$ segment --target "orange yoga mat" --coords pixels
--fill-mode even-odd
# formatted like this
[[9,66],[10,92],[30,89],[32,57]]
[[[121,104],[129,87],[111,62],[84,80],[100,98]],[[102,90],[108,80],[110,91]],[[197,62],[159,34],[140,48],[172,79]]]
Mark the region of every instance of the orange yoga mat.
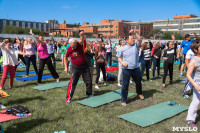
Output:
[[[2,110],[1,112],[0,110],[0,122],[4,122],[7,121],[21,118],[26,118],[24,117],[19,117],[9,114],[10,115],[6,114],[1,114],[6,112],[6,110]],[[29,117],[31,114],[32,113],[29,113]]]
[[0,98],[3,97],[7,97],[11,95],[8,95],[5,91],[1,90],[0,91]]

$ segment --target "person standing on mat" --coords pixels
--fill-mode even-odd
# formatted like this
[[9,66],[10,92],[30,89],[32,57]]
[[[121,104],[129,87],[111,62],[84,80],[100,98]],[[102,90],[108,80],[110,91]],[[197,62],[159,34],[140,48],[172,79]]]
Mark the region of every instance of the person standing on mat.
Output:
[[80,35],[80,40],[79,42],[74,38],[69,39],[70,46],[67,50],[65,58],[64,56],[65,73],[68,73],[68,65],[67,67],[68,59],[69,55],[71,58],[72,63],[72,67],[71,78],[69,83],[68,88],[66,99],[66,103],[67,105],[71,103],[71,100],[73,96],[75,89],[79,79],[80,75],[82,75],[82,77],[86,85],[86,96],[88,97],[93,96],[92,91],[92,82],[91,77],[90,70],[87,64],[85,54],[83,48],[84,38],[84,34],[82,31],[78,34]]
[[121,104],[122,106],[126,106],[127,100],[128,90],[130,78],[131,76],[135,82],[136,86],[136,91],[140,98],[141,99],[142,99],[143,101],[144,97],[142,93],[142,85],[141,81],[142,77],[141,72],[139,66],[138,57],[139,51],[139,47],[140,47],[142,42],[142,38],[136,33],[137,44],[135,41],[133,33],[134,33],[134,31],[133,29],[129,31],[129,35],[127,41],[127,45],[124,46],[119,49],[117,56],[118,56],[118,60],[122,65],[123,69],[122,70],[123,75],[122,82],[122,89],[121,93],[122,97],[121,100]]
[[197,39],[197,36],[195,32],[194,34],[195,38],[194,39],[191,39],[190,35],[188,34],[185,35],[185,38],[186,40],[182,42],[182,43],[179,49],[177,58],[179,58],[180,53],[183,47],[183,64],[181,66],[180,76],[183,77],[184,77],[183,72],[183,71],[185,64],[185,59],[187,52],[190,48],[190,44],[195,40],[196,37]]
[[23,52],[30,55],[30,57],[26,56],[25,55],[26,65],[26,77],[30,76],[29,75],[30,62],[32,62],[34,69],[36,73],[37,76],[38,73],[36,61],[35,48],[34,50],[35,45],[33,43],[31,38],[30,37],[26,39],[25,37],[25,40],[23,50]]
[[109,40],[109,44],[107,39],[105,42],[106,53],[106,57],[107,63],[108,65],[107,66],[108,68],[112,66],[112,43],[110,39]]
[[166,86],[165,83],[167,75],[168,75],[168,70],[169,72],[170,79],[169,83],[172,84],[173,84],[173,65],[175,57],[175,50],[177,49],[174,49],[174,44],[176,43],[175,38],[175,37],[172,33],[171,37],[173,41],[174,42],[169,41],[167,44],[168,49],[164,50],[163,59],[165,60],[164,63],[164,72],[162,84],[163,88],[167,87]]
[[188,110],[187,119],[186,117],[187,123],[187,125],[190,127],[197,127],[195,123],[196,119],[197,115],[198,116],[197,112],[198,110],[198,106],[200,103],[200,45],[199,40],[197,40],[195,41],[196,45],[193,47],[191,47],[192,51],[196,54],[195,55],[190,62],[188,66],[187,74],[186,75],[190,83],[194,86],[193,93],[193,98]]
[[55,49],[54,41],[52,37],[51,40],[47,40],[47,44],[46,42],[48,53],[50,56],[52,60],[54,68],[56,69],[56,61],[54,53]]
[[[8,73],[10,74],[9,79],[9,88],[10,90],[13,86],[14,79],[15,75],[15,67],[18,63],[18,54],[22,55],[31,56],[28,54],[26,54],[13,48],[11,48],[11,40],[9,39],[5,39],[0,45],[2,51],[3,57],[3,71],[0,87],[1,90],[3,88],[7,78]],[[7,45],[5,46],[4,47],[4,42]]]
[[37,41],[38,42],[37,45],[37,61],[40,55],[39,66],[38,78],[37,85],[39,85],[41,83],[43,72],[45,64],[47,64],[47,66],[52,75],[55,80],[56,78],[56,82],[59,82],[59,76],[54,67],[53,66],[50,56],[49,56],[46,43],[43,41],[43,37],[41,36],[38,37],[33,34],[32,29],[30,29],[30,34],[34,36],[34,37]]

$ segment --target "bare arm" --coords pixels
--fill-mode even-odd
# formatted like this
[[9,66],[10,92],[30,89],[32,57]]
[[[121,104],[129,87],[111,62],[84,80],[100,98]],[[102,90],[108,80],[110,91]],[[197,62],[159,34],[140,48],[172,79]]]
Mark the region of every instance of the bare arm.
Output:
[[68,60],[68,59],[65,55],[64,60],[65,70],[64,70],[66,74],[68,71],[68,66],[67,68]]
[[137,32],[136,35],[137,43],[138,47],[141,47],[142,43],[142,38]]
[[31,28],[29,33],[36,39],[37,42],[39,40],[38,37],[33,34],[32,30]]
[[83,43],[85,39],[85,37],[83,32],[82,30],[79,34],[80,38],[80,42],[79,40],[80,45],[83,45]]
[[193,72],[196,67],[196,64],[194,60],[191,60],[190,64],[189,62],[189,65],[186,76],[187,76],[187,79],[191,82],[189,83],[193,83],[192,84],[198,92],[199,90],[200,92],[200,86],[193,80],[192,75]]
[[0,45],[1,49],[5,50],[5,47],[3,46],[6,40],[4,40]]
[[189,59],[187,58],[185,59],[185,63],[188,69],[189,66]]

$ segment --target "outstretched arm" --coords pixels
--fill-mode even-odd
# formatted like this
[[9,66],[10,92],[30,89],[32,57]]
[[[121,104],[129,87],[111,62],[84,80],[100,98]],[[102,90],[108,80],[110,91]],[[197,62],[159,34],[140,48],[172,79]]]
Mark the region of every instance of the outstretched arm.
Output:
[[80,42],[79,40],[80,45],[83,45],[84,40],[86,39],[84,35],[84,32],[82,30],[79,34],[80,38]]
[[37,36],[33,34],[35,33],[32,32],[32,30],[31,28],[29,33],[36,39],[37,42],[39,40]]

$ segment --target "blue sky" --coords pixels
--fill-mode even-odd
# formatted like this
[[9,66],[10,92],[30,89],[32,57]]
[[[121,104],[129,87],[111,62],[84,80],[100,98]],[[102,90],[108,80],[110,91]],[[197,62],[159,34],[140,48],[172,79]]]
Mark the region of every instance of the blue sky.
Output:
[[174,15],[194,14],[200,16],[200,0],[161,0],[163,1],[157,0],[100,0],[102,1],[96,0],[0,0],[0,19],[4,19],[8,17],[8,19],[19,20],[35,21],[39,22],[43,22],[47,20],[58,19],[59,23],[63,23],[65,19],[66,22],[71,24],[81,22],[79,23],[88,22],[93,24],[98,23],[104,19],[125,20],[136,21],[161,20],[172,19]]

